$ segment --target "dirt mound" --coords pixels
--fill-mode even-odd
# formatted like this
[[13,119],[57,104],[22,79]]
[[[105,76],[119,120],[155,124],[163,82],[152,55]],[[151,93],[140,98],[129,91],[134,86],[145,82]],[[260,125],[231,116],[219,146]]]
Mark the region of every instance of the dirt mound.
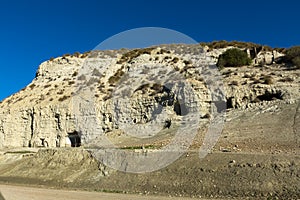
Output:
[[[4,167],[0,168],[1,176],[4,177],[11,177],[19,182],[23,183],[36,184],[52,184],[64,186],[67,182],[75,187],[79,182],[84,184],[87,180],[92,183],[95,177],[101,177],[109,173],[103,165],[93,158],[89,152],[83,149],[73,149],[41,149],[35,154],[30,154],[24,153],[23,158],[19,160]],[[4,156],[8,157],[11,155],[7,154]],[[23,154],[20,151],[19,154]],[[16,156],[12,154],[11,156]]]

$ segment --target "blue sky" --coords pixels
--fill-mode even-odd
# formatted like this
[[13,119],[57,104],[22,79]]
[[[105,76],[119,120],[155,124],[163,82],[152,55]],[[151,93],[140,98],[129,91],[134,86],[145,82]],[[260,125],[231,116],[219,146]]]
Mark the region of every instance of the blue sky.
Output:
[[0,51],[1,76],[0,81],[0,100],[16,92],[31,82],[40,63],[52,57],[56,57],[66,53],[81,52],[87,51],[92,49],[104,40],[120,32],[139,27],[161,27],[175,30],[185,34],[197,41],[230,40],[249,41],[269,45],[275,47],[287,47],[300,44],[300,38],[299,13],[300,3],[294,0],[276,1],[265,1],[253,0],[249,1],[221,0],[208,1],[194,0],[153,0],[149,1],[143,0],[111,0],[107,1],[93,0],[26,0],[1,0],[0,5],[0,42],[1,46]]

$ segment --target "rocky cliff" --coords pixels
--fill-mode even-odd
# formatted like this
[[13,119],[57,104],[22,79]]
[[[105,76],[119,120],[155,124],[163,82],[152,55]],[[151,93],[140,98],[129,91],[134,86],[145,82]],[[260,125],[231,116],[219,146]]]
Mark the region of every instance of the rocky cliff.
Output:
[[[145,135],[145,126],[156,128],[164,128],[181,119],[189,113],[199,113],[199,119],[208,121],[214,117],[213,111],[219,108],[216,101],[225,102],[227,109],[249,109],[270,104],[273,102],[290,103],[299,99],[300,69],[291,70],[282,65],[275,62],[282,54],[276,51],[245,49],[253,60],[254,65],[235,68],[226,68],[220,71],[215,66],[219,55],[229,48],[213,49],[199,45],[163,45],[151,48],[131,50],[93,51],[88,54],[65,55],[45,62],[41,64],[32,83],[17,93],[5,99],[0,105],[0,147],[31,147],[46,146],[55,147],[87,145],[93,145],[93,141],[100,143],[97,139],[99,135],[117,131],[126,132],[133,125],[137,125],[132,134],[139,134],[139,137],[147,137],[152,135],[148,131]],[[225,89],[216,92],[220,87]],[[214,87],[218,84],[219,88]]]

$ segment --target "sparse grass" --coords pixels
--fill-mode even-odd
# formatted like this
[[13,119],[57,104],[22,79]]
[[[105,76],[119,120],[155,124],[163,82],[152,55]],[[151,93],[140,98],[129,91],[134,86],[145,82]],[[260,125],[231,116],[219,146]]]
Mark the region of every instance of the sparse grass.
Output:
[[[261,47],[262,45],[249,42],[235,41],[230,41],[220,40],[222,41],[205,42],[200,43],[201,46],[207,46],[211,49],[216,49],[225,48],[231,46],[238,48],[248,48]],[[272,48],[268,46],[262,46],[267,50],[272,50]]]
[[36,153],[33,151],[23,150],[25,151],[8,151],[3,154],[23,154],[32,153]]
[[143,146],[125,146],[120,148],[120,149],[125,150],[133,150],[144,149],[142,148],[147,149],[153,149],[157,148],[153,145],[144,145],[146,146],[141,147]]
[[100,192],[109,193],[123,193],[123,191],[118,190],[114,190],[102,189],[104,190],[100,190]]
[[99,80],[98,78],[91,77],[93,78],[89,78],[91,79],[85,84],[88,86],[89,86],[100,81]]
[[117,64],[121,64],[126,62],[130,62],[135,58],[136,58],[141,55],[144,54],[151,54],[152,50],[156,49],[154,48],[145,48],[143,49],[135,49],[124,54],[122,56],[117,62]]
[[110,77],[108,81],[110,85],[113,85],[118,82],[125,73],[122,69],[121,67],[120,69],[118,69],[116,73],[112,76]]

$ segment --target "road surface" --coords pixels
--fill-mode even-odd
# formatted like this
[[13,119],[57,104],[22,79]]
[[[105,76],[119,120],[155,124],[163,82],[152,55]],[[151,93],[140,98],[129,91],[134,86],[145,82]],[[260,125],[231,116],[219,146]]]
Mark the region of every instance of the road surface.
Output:
[[169,200],[173,199],[178,200],[190,200],[190,198],[176,198],[172,197],[150,196],[135,195],[125,194],[118,194],[98,192],[76,191],[50,189],[38,188],[26,187],[22,186],[0,185],[0,200],[54,200],[52,199],[59,200],[84,200],[82,199],[89,200]]

